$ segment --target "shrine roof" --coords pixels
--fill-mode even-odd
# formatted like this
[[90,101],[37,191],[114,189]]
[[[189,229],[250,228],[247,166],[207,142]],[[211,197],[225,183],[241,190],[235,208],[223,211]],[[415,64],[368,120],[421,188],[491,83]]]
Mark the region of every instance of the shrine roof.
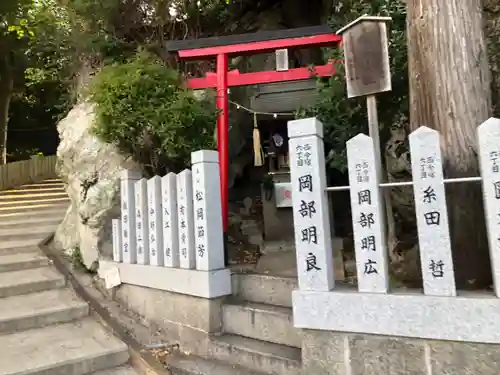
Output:
[[165,46],[169,52],[178,52],[184,50],[188,50],[235,45],[279,40],[299,38],[310,37],[327,34],[334,34],[333,30],[327,25],[314,26],[298,28],[267,31],[262,31],[254,33],[239,34],[224,36],[217,36],[199,39],[179,40],[168,41]]

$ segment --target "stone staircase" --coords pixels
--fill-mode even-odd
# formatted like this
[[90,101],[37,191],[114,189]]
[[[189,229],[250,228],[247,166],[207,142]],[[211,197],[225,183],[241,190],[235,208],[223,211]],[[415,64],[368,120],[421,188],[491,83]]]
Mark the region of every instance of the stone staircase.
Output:
[[0,192],[0,375],[82,375],[86,374],[105,375],[138,375],[127,363],[129,356],[127,346],[111,334],[96,320],[91,317],[88,304],[80,299],[68,286],[63,276],[59,274],[40,250],[38,244],[50,235],[61,221],[68,205],[68,200],[61,182],[57,180],[49,180],[38,184],[26,185],[18,189]]
[[233,275],[233,299],[228,301],[223,308],[223,335],[212,339],[212,349],[209,355],[214,359],[241,366],[260,373],[278,375],[297,375],[301,373],[301,342],[300,331],[293,326],[291,293],[293,289],[297,288],[297,279],[292,277],[278,277],[259,274],[239,273]]

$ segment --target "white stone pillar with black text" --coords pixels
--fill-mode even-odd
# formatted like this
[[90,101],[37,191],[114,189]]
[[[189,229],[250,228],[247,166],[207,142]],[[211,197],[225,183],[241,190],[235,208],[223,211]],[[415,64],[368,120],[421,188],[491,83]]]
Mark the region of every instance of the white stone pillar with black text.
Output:
[[334,269],[332,251],[331,234],[326,187],[326,171],[323,138],[323,124],[315,118],[307,118],[288,122],[291,182],[293,199],[293,211],[299,290],[331,291],[334,286]]
[[194,233],[193,200],[192,177],[192,172],[187,169],[180,172],[177,176],[177,188],[178,210],[178,227],[180,256],[180,268],[193,269],[196,267],[196,259]]
[[136,182],[134,187],[135,189],[136,222],[136,232],[137,254],[137,264],[145,265],[149,264],[149,245],[148,216],[147,193],[147,180],[143,178]]
[[149,239],[149,264],[156,266],[163,266],[164,264],[163,238],[162,217],[162,182],[160,176],[154,176],[147,181],[148,209]]
[[424,294],[435,296],[444,296],[451,297],[456,296],[456,290],[451,245],[443,172],[439,133],[433,129],[423,126],[411,133],[409,137],[415,207],[423,282]]
[[112,230],[113,252],[113,261],[116,262],[122,262],[123,260],[123,252],[122,239],[121,220],[119,219],[112,219]]
[[387,293],[389,285],[388,268],[388,258],[385,234],[385,219],[376,167],[376,161],[374,144],[372,138],[364,134],[359,134],[346,142],[353,228],[358,288],[359,292],[374,293]]
[[209,150],[202,150],[191,153],[191,158],[193,178],[195,242],[196,252],[196,268],[200,270],[209,271],[225,268],[224,259],[223,224],[222,223],[221,208],[220,175],[218,156],[218,152]]
[[136,232],[135,190],[134,183],[141,178],[140,172],[136,170],[123,170],[121,177],[121,224],[123,253],[122,257],[124,263],[132,264],[136,263],[137,259]]
[[490,118],[478,127],[479,158],[483,188],[483,195],[486,218],[486,222],[488,231],[490,258],[492,267],[493,283],[495,293],[497,297],[500,297],[500,119],[496,118]]
[[162,178],[162,195],[163,217],[164,265],[167,267],[177,268],[180,266],[179,249],[178,215],[177,192],[177,175],[171,172]]

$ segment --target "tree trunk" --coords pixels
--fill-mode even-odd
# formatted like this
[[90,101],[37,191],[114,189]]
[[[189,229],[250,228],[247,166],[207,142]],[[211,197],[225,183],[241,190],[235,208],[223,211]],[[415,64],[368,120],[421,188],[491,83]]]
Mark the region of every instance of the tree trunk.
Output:
[[4,55],[1,59],[0,64],[0,146],[1,150],[0,159],[0,164],[7,164],[7,137],[8,133],[9,111],[10,103],[12,95],[14,81],[13,72],[8,55]]
[[[424,124],[441,132],[442,140],[445,176],[449,178],[478,175],[476,127],[490,117],[491,105],[490,75],[483,31],[481,0],[407,0],[407,26],[408,34],[410,86],[410,123],[413,130]],[[456,280],[459,288],[482,287],[490,285],[491,279],[481,188],[476,182],[447,185],[447,198]]]

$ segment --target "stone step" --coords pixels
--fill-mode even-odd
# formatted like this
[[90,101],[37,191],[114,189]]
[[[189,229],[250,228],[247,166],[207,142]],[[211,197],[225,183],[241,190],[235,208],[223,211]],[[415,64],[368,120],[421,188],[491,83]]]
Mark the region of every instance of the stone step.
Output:
[[50,187],[38,188],[21,188],[10,190],[6,190],[0,191],[0,197],[2,197],[7,195],[20,196],[33,194],[54,193],[66,193],[66,190],[62,187],[52,187],[48,186]]
[[11,272],[6,272],[0,273],[0,298],[8,297],[12,296],[38,292],[64,287],[66,283],[64,277],[51,267],[43,267],[41,268],[37,268]]
[[223,305],[223,326],[224,332],[264,341],[296,347],[300,348],[302,343],[300,330],[293,326],[293,316],[292,309],[290,308],[247,302],[241,303],[232,303]]
[[220,361],[191,356],[173,355],[167,359],[168,369],[172,375],[264,375],[263,373],[250,370],[236,365],[231,365]]
[[49,259],[40,252],[31,252],[29,253],[24,253],[4,255],[0,255],[0,273],[5,272],[17,271],[22,270],[35,268],[47,266],[50,264]]
[[70,323],[61,324],[4,335],[0,338],[0,374],[8,375],[82,375],[123,365],[128,361],[129,357],[127,346],[104,329],[99,323],[88,318],[83,320]]
[[0,220],[9,219],[16,217],[30,218],[43,216],[47,217],[50,216],[57,217],[61,219],[64,218],[66,212],[69,206],[69,203],[59,204],[55,204],[49,203],[47,204],[41,204],[30,206],[0,207]]
[[89,310],[88,304],[78,298],[74,292],[68,289],[57,289],[47,291],[9,297],[0,299],[0,333],[2,334],[46,326],[52,324],[69,322],[89,315]]
[[40,251],[38,246],[45,237],[39,236],[41,237],[35,237],[21,240],[5,241],[0,241],[0,255],[4,255],[13,254],[33,252]]
[[59,181],[45,181],[47,182],[42,182],[38,183],[30,184],[23,185],[10,190],[17,190],[36,189],[41,189],[54,188],[63,189],[65,188],[65,184],[63,182]]
[[20,202],[28,200],[38,200],[42,201],[46,199],[63,198],[69,198],[66,192],[62,190],[60,191],[52,191],[48,192],[44,190],[42,191],[39,190],[37,193],[11,194],[0,194],[0,202]]
[[278,277],[261,274],[241,273],[236,273],[232,275],[233,293],[240,299],[253,302],[286,307],[292,307],[292,291],[298,288],[297,278],[291,277]]
[[60,197],[38,198],[30,198],[19,200],[11,201],[13,200],[0,200],[0,209],[14,208],[21,207],[38,207],[42,205],[50,205],[59,204],[70,201],[68,196],[64,196]]
[[299,349],[243,337],[234,335],[223,335],[212,339],[209,356],[218,360],[248,368],[252,370],[274,375],[297,375],[301,374],[301,350]]
[[128,366],[123,366],[112,369],[110,369],[96,372],[91,375],[139,375],[139,373],[135,371],[132,367]]
[[10,228],[5,229],[0,226],[0,242],[6,241],[21,240],[29,237],[42,238],[46,237],[52,233],[57,229],[57,224],[45,225],[31,226],[25,225],[24,227]]
[[31,228],[35,228],[39,226],[50,226],[57,227],[62,220],[62,217],[58,217],[58,215],[53,216],[55,217],[42,215],[43,216],[30,217],[26,218],[20,215],[10,217],[0,218],[0,230],[20,227],[25,228],[29,227]]

